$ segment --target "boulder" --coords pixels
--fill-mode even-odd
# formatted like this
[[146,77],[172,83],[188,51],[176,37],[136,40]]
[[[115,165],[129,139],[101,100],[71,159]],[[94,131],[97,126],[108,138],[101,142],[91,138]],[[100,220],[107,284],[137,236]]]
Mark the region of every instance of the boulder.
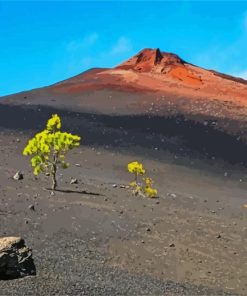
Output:
[[25,244],[25,240],[20,237],[0,237],[0,280],[12,279],[26,276],[31,275],[36,275],[36,269],[32,257],[32,252]]

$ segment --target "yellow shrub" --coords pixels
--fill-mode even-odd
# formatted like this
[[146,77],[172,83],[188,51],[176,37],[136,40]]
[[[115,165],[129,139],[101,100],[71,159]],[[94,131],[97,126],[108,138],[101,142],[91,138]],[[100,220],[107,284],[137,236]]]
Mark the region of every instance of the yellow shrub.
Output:
[[56,176],[57,168],[59,164],[63,168],[67,168],[69,164],[65,160],[65,156],[66,152],[80,145],[80,137],[76,135],[72,135],[71,133],[63,132],[60,131],[61,127],[61,121],[58,115],[54,114],[48,121],[45,130],[41,132],[36,134],[28,143],[23,152],[24,156],[32,156],[31,161],[31,166],[32,164],[34,174],[37,175],[41,172],[47,173],[51,174],[53,182],[52,189],[55,190],[57,185]]
[[136,161],[134,162],[132,162],[128,164],[128,171],[131,173],[138,174],[136,175],[141,175],[145,174],[145,170],[142,164]]
[[144,187],[144,191],[147,196],[151,198],[153,198],[157,196],[157,190],[153,188],[149,187]]
[[152,188],[153,182],[153,180],[152,179],[147,177],[143,178],[144,184],[140,183],[138,183],[138,177],[139,175],[143,175],[145,174],[145,170],[142,164],[136,161],[128,164],[128,170],[129,172],[134,174],[135,176],[135,180],[130,183],[130,187],[132,188],[135,195],[139,194],[141,195],[145,195],[148,197],[152,198],[156,197],[158,192],[157,191],[156,189]]

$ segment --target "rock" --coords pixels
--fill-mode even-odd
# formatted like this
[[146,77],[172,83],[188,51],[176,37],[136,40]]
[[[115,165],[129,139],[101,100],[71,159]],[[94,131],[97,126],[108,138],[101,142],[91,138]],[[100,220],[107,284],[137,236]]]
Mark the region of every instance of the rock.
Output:
[[24,178],[23,174],[19,171],[17,172],[16,173],[13,177],[14,180],[22,180]]
[[0,240],[0,280],[7,279],[12,279],[26,276],[31,275],[36,275],[36,269],[32,257],[32,250],[25,246],[24,240],[20,237],[2,237]]
[[29,205],[28,208],[30,210],[35,211],[35,209],[34,205]]
[[113,184],[112,186],[113,188],[117,188],[117,184]]
[[76,178],[72,178],[70,182],[70,184],[78,184],[78,180]]
[[172,243],[168,246],[171,247],[175,247],[175,245],[176,244]]
[[81,167],[81,165],[77,163],[76,162],[75,166],[80,167]]
[[176,198],[178,196],[174,193],[168,193],[167,195],[173,198]]

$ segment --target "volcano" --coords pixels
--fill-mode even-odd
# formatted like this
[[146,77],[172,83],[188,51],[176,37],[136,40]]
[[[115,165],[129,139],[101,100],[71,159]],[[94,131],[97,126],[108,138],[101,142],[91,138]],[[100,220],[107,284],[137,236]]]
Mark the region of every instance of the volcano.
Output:
[[[21,107],[28,106],[43,106],[69,110],[86,114],[99,114],[109,116],[140,116],[155,117],[165,119],[181,117],[183,122],[193,122],[233,136],[246,142],[247,138],[247,80],[223,74],[213,70],[207,70],[186,61],[175,54],[161,51],[157,49],[144,49],[132,57],[113,68],[94,68],[73,77],[49,86],[8,96],[2,97],[0,106],[17,106]],[[165,122],[162,126],[166,126]]]
[[[232,116],[234,117],[239,115],[239,108],[244,112],[247,102],[247,81],[243,79],[234,77],[211,70],[207,70],[191,64],[185,61],[176,54],[166,52],[162,52],[158,49],[144,49],[128,60],[111,69],[95,68],[63,81],[47,87],[4,97],[4,102],[10,102],[25,104],[29,101],[29,104],[35,103],[61,106],[61,104],[75,108],[90,109],[100,113],[114,110],[118,113],[133,112],[146,113],[147,109],[144,105],[152,103],[157,106],[156,112],[161,115],[170,111],[165,107],[168,103],[177,105],[179,111],[194,114],[210,115],[218,117]],[[117,100],[119,96],[108,95],[109,92],[120,92],[121,101]],[[218,107],[211,108],[210,105],[217,105]],[[138,111],[134,108],[138,104]],[[205,103],[208,108],[203,108]],[[182,100],[184,104],[178,104]],[[113,100],[108,100],[110,96]],[[146,96],[150,98],[147,101]]]

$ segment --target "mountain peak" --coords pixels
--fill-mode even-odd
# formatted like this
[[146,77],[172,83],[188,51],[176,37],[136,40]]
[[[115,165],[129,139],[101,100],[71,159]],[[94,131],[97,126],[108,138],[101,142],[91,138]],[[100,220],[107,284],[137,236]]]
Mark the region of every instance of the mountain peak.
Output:
[[130,69],[139,72],[154,72],[163,73],[167,67],[169,67],[173,65],[182,65],[185,63],[184,62],[180,57],[175,54],[166,52],[161,52],[159,48],[154,49],[150,48],[146,48],[142,50],[137,54],[125,62],[116,67],[118,69],[123,69],[128,70]]

